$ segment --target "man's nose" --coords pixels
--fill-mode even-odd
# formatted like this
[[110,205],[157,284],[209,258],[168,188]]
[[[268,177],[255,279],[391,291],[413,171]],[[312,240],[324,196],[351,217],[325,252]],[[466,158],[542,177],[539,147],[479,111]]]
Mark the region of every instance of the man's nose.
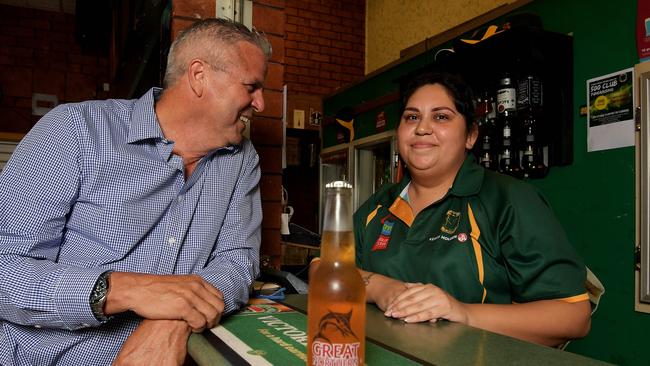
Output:
[[255,112],[261,112],[263,111],[265,107],[265,103],[263,94],[263,90],[260,88],[254,92],[253,97],[252,105]]

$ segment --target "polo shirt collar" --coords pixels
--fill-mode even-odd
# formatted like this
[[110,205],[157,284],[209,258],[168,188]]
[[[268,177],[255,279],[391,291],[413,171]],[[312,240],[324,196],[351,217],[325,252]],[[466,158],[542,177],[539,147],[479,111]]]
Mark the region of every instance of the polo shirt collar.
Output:
[[[457,196],[469,196],[477,194],[480,190],[484,178],[485,170],[483,167],[476,163],[476,159],[472,153],[468,153],[460,168],[448,193]],[[410,183],[411,180],[410,175],[406,174],[402,180],[397,186],[392,189],[392,194],[393,200],[399,197],[404,190]]]
[[462,197],[465,196],[471,196],[477,194],[480,190],[484,178],[485,170],[483,167],[476,163],[476,159],[472,153],[468,153],[460,169],[448,194]]
[[[480,190],[483,181],[484,173],[484,169],[476,163],[475,157],[470,152],[466,157],[458,172],[451,188],[442,200],[451,195],[462,197],[471,196],[477,194]],[[392,188],[391,196],[393,200],[389,207],[390,212],[409,226],[411,226],[415,218],[408,200],[406,189],[410,182],[410,177],[407,176],[396,186]]]
[[154,105],[162,93],[162,89],[153,87],[134,103],[130,127],[127,138],[127,143],[132,143],[148,139],[163,139],[164,137],[155,113]]

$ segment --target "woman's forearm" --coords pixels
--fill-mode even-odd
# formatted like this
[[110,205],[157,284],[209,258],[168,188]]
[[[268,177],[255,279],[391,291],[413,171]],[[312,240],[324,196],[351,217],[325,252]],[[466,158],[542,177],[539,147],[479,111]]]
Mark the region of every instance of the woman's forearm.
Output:
[[543,300],[528,303],[516,304],[464,304],[467,310],[468,318],[468,325],[532,342],[549,346],[556,346],[572,339],[584,337],[590,331],[591,317],[591,309],[589,301],[583,301],[575,303],[570,303],[558,300]]

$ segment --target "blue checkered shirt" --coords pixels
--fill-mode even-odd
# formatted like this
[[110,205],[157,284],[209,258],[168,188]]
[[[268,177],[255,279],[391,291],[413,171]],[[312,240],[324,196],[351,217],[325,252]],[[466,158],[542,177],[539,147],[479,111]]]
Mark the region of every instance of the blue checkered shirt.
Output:
[[92,314],[89,303],[90,293],[99,275],[107,270],[161,274],[199,274],[224,293],[226,311],[233,311],[247,301],[249,285],[258,274],[261,210],[258,184],[260,176],[259,159],[250,141],[244,139],[241,145],[217,149],[204,157],[186,182],[182,159],[172,153],[173,143],[164,138],[154,112],[154,100],[161,92],[153,88],[139,100],[93,101],[59,106],[42,118],[19,145],[0,178],[0,365],[110,365],[124,343],[141,319],[132,313],[122,313],[102,325]]

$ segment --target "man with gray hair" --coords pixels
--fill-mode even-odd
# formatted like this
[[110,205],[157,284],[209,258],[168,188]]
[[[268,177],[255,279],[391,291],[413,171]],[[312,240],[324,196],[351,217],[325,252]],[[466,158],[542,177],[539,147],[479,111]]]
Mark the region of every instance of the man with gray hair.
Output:
[[241,135],[254,113],[264,110],[263,87],[271,47],[263,36],[237,23],[220,19],[199,20],[179,35],[170,50],[163,89],[153,88],[138,100],[89,101],[58,106],[40,120],[25,137],[0,176],[0,316],[0,365],[179,365],[185,361],[188,335],[217,325],[222,315],[235,310],[247,302],[249,286],[259,271],[260,224],[262,216],[258,184],[260,176],[259,158],[251,143]]

